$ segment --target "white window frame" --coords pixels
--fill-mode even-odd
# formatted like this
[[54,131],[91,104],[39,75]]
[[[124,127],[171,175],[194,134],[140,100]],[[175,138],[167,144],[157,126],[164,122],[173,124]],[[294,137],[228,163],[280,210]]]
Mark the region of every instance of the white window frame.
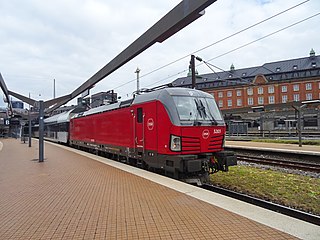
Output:
[[259,87],[258,90],[258,94],[261,94],[259,95],[263,94],[264,90],[263,92],[263,87]]
[[283,85],[281,88],[281,92],[283,93],[287,92],[287,85]]
[[299,91],[299,86],[300,85],[297,84],[293,85],[293,91]]
[[227,104],[228,107],[232,107],[232,99],[228,99]]
[[227,91],[227,97],[232,97],[232,91]]
[[223,106],[223,100],[219,100],[218,103],[219,107],[222,108]]
[[223,98],[223,92],[218,92],[218,98]]
[[274,91],[274,86],[268,86],[268,93],[274,93],[275,89]]
[[253,94],[253,88],[248,88],[247,91],[247,95],[252,96]]
[[258,97],[258,105],[263,105],[264,103],[264,97]]
[[288,101],[288,95],[282,95],[282,103],[287,103]]
[[298,94],[294,94],[293,96],[293,100],[296,102],[300,101],[300,95]]
[[310,83],[306,83],[305,86],[306,90],[312,90],[312,84]]
[[248,98],[248,104],[249,106],[254,105],[254,103],[253,98],[249,97],[251,98]]
[[[242,91],[241,90],[237,90],[237,93],[236,93],[238,97],[241,96],[242,96]],[[319,84],[319,89],[320,87],[320,82]]]
[[308,93],[307,92],[306,97],[307,102],[308,100],[312,100],[312,93]]
[[272,95],[268,97],[268,100],[269,104],[274,104],[275,103],[275,99],[274,95]]
[[237,99],[237,106],[242,106],[242,99]]

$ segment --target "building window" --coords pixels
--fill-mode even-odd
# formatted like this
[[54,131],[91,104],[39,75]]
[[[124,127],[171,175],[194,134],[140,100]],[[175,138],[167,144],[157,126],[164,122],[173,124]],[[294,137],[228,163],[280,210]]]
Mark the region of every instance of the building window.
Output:
[[282,92],[287,92],[287,86],[282,86]]
[[306,100],[312,100],[312,93],[307,93],[306,96]]
[[253,98],[248,98],[248,105],[253,105],[254,103],[253,102]]
[[275,99],[274,96],[270,96],[268,97],[269,99],[269,104],[274,104],[275,103]]
[[294,85],[293,86],[293,90],[295,91],[299,91],[299,86],[300,85],[296,84]]
[[232,97],[232,91],[228,91],[227,93],[227,97]]
[[232,100],[230,98],[228,101],[228,107],[232,107]]
[[298,68],[297,64],[296,66],[295,64],[293,67],[294,70],[297,70]]
[[268,93],[274,93],[274,86],[269,86],[268,89]]
[[263,94],[263,87],[259,87],[258,90],[258,94]]
[[281,70],[280,66],[279,68],[278,66],[276,69],[276,72],[280,72]]
[[220,108],[224,107],[223,106],[223,101],[221,100],[220,99],[218,103]]
[[223,97],[223,92],[218,92],[218,97],[221,98]]
[[282,98],[282,103],[287,103],[288,100],[288,96],[287,95],[283,95]]
[[242,106],[242,99],[237,99],[237,106]]
[[258,97],[258,105],[263,105],[264,103],[264,98],[262,97]]
[[306,83],[306,90],[311,90],[312,88],[312,84],[310,83]]
[[300,97],[299,94],[294,94],[293,96],[293,100],[297,102],[298,101],[300,101]]
[[[241,96],[242,94],[241,90],[237,90],[237,96]],[[319,84],[319,89],[320,87],[320,82]]]
[[247,94],[251,96],[252,94],[253,96],[253,88],[248,88],[247,90]]

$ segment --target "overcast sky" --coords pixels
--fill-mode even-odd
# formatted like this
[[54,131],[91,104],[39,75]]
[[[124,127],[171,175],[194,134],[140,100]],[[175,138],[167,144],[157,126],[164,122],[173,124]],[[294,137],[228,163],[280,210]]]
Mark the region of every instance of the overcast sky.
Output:
[[[53,79],[56,79],[56,97],[69,94],[104,66],[181,1],[179,0],[163,0],[159,1],[141,0],[67,0],[46,1],[42,0],[0,0],[0,71],[9,89],[27,96],[30,92],[32,98],[47,100],[53,97]],[[154,70],[213,43],[231,34],[304,1],[302,0],[218,0],[206,9],[206,14],[163,43],[154,45],[96,85],[91,93],[106,91],[113,89],[124,99],[128,98],[136,88],[136,83],[124,84],[136,78],[135,70],[139,66],[142,76]],[[219,58],[214,59],[211,63],[225,69],[229,69],[232,62],[236,68],[252,67],[268,62],[304,57],[308,56],[311,48],[320,53],[320,15],[279,33]],[[205,60],[209,60],[240,46],[255,40],[320,12],[320,0],[311,0],[306,3],[271,20],[220,43],[201,51],[196,54]],[[186,76],[189,63],[189,56],[167,67],[141,78],[140,87],[151,87],[171,82],[177,78]],[[199,74],[212,72],[205,66],[198,66]],[[1,92],[0,106],[4,105]]]

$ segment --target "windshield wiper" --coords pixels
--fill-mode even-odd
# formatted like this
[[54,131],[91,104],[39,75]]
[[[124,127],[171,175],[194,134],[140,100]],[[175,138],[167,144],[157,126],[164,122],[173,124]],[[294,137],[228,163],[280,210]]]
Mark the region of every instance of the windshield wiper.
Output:
[[[212,125],[218,125],[217,121],[215,120],[210,111],[210,108],[208,111],[209,118],[209,122],[210,121]],[[207,115],[206,109],[204,105],[200,99],[199,101],[201,105],[201,108],[204,114],[204,117],[208,116]]]
[[199,114],[202,119],[202,112],[201,112],[199,104],[195,98],[194,101],[196,105],[197,110],[196,114],[197,113],[194,120],[194,126],[200,126],[201,124],[200,120],[199,122],[198,120],[198,116]]
[[202,102],[203,101],[199,100],[201,106],[200,107],[200,111],[202,111],[204,115],[204,120],[207,115],[205,107]]

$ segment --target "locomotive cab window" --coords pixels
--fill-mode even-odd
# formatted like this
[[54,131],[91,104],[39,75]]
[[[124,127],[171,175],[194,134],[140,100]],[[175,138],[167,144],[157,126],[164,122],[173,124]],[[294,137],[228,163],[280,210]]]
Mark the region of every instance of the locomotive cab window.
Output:
[[214,99],[214,98],[197,97],[189,96],[173,96],[174,101],[180,121],[180,125],[223,125],[224,121]]
[[143,108],[137,108],[137,121],[138,123],[142,123],[143,121]]

